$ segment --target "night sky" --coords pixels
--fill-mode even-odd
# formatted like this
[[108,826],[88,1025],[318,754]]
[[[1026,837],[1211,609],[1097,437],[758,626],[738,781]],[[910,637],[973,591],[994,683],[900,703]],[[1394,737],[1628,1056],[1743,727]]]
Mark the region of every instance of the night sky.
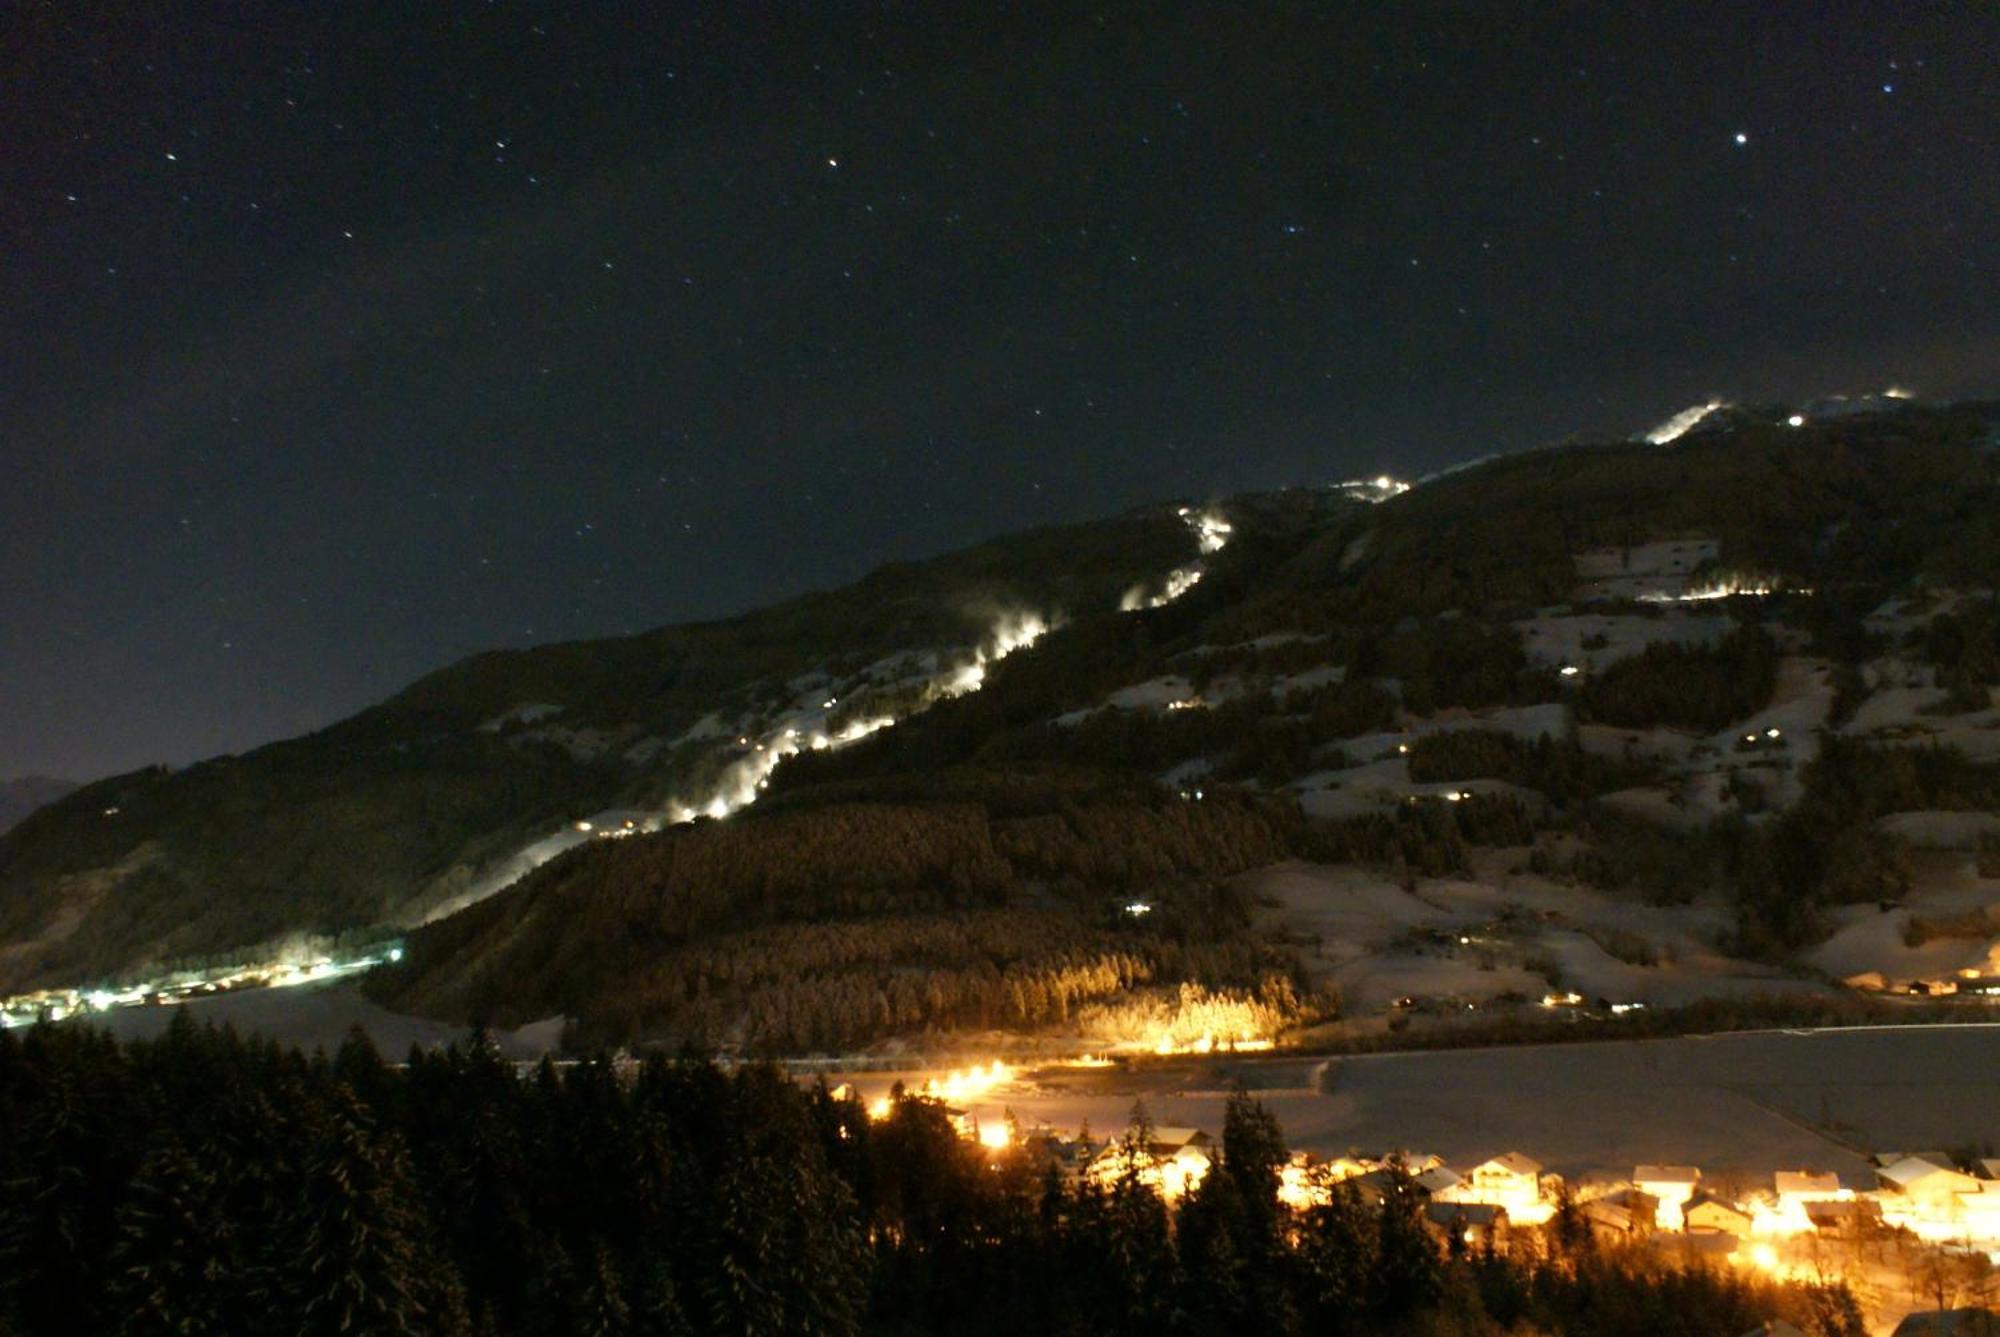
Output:
[[0,768],[82,777],[239,749],[323,724],[475,649],[611,634],[732,612],[1034,523],[1092,517],[1151,500],[1435,467],[1582,432],[1629,434],[1706,395],[1789,399],[1902,382],[1931,397],[1992,391],[2000,377],[2000,14],[1992,5],[1735,5],[1167,7],[175,4],[10,5],[0,20]]

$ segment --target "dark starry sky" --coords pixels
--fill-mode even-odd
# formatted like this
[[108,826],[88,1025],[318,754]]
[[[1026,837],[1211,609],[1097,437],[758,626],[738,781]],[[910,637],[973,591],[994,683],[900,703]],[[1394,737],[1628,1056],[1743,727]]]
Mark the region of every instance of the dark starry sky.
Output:
[[615,5],[141,5],[55,0],[0,15],[0,772],[89,776],[156,760],[179,763],[320,725],[474,649],[622,632],[733,611],[1032,523],[1086,517],[1161,498],[1428,468],[1584,431],[1630,433],[1709,393],[1781,399],[1902,382],[1937,396],[1992,390],[2000,360],[2000,21],[1991,5],[1214,6],[1101,8]]

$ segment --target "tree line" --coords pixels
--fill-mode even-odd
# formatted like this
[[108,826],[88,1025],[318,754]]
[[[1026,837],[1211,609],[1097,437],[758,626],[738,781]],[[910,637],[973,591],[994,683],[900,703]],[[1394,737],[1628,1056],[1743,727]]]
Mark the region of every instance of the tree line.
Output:
[[[1251,907],[1226,877],[1292,855],[1307,837],[1295,808],[1222,793],[1195,803],[1155,792],[1077,792],[1058,786],[1033,803],[1025,790],[962,802],[985,787],[967,779],[932,802],[797,802],[719,823],[590,844],[543,868],[516,887],[409,936],[402,962],[370,974],[369,995],[398,1009],[507,1026],[554,1015],[576,1018],[585,1041],[696,1043],[733,1052],[790,1053],[846,1048],[912,1032],[1073,1026],[1081,1009],[1126,990],[1172,990],[1181,984],[1253,992],[1294,975],[1296,959],[1250,934]],[[1122,912],[1134,894],[1153,908],[1143,919]],[[1317,1003],[1301,1007],[1295,1021],[1328,1010]]]
[[46,1027],[0,1037],[0,1283],[0,1330],[25,1337],[78,1333],[521,1335],[1051,1334],[1640,1334],[1739,1332],[1781,1318],[1818,1337],[1855,1337],[1863,1331],[1852,1297],[1840,1287],[1785,1284],[1636,1247],[1598,1244],[1567,1204],[1546,1232],[1518,1232],[1505,1253],[1428,1226],[1409,1176],[1391,1170],[1371,1194],[1346,1186],[1303,1211],[1278,1198],[1285,1139],[1269,1112],[1240,1092],[1227,1103],[1215,1166],[1195,1190],[1170,1206],[1137,1173],[1150,1132],[1141,1109],[1124,1135],[1128,1168],[1106,1184],[1063,1176],[1053,1143],[1028,1135],[998,1153],[960,1136],[939,1103],[905,1096],[876,1121],[854,1099],[794,1083],[773,1068],[655,1059],[627,1074],[598,1061],[522,1074],[477,1046],[413,1054],[392,1069],[361,1039],[310,1057],[179,1022],[157,1041],[119,1046],[97,1032]]

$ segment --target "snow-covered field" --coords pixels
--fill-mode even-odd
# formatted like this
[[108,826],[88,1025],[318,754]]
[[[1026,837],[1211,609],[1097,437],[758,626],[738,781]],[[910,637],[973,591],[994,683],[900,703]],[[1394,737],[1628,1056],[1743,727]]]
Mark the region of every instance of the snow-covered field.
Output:
[[1337,818],[1383,811],[1410,797],[1427,796],[1441,797],[1454,793],[1509,793],[1532,798],[1516,787],[1498,780],[1412,782],[1406,752],[1413,741],[1432,734],[1462,730],[1490,730],[1531,742],[1544,735],[1559,739],[1567,737],[1575,726],[1569,706],[1556,702],[1475,710],[1454,709],[1411,722],[1401,730],[1362,735],[1342,741],[1338,748],[1353,764],[1343,768],[1314,772],[1289,785],[1307,816]]
[[[85,1023],[108,1031],[120,1039],[153,1038],[166,1030],[177,1013],[185,1012],[195,1023],[233,1026],[237,1031],[307,1050],[338,1048],[353,1027],[360,1026],[387,1060],[399,1062],[413,1045],[428,1049],[468,1038],[467,1029],[392,1012],[368,1000],[348,985],[331,984],[280,989],[254,989],[202,998],[175,1005],[125,1008],[88,1016]],[[558,1037],[530,1026],[526,1034],[499,1032],[492,1036],[502,1053],[515,1058],[538,1058]]]
[[[1245,875],[1245,887],[1266,906],[1267,923],[1297,945],[1314,983],[1339,987],[1347,1015],[1377,1014],[1402,997],[1460,1010],[1512,995],[1537,1002],[1548,992],[1574,991],[1589,1000],[1667,1006],[1710,996],[1829,990],[1826,983],[1789,976],[1777,968],[1726,956],[1709,945],[1727,929],[1730,913],[1718,902],[1666,908],[1597,893],[1519,870],[1525,851],[1476,851],[1471,878],[1423,879],[1409,892],[1384,875],[1356,867],[1289,863]],[[1605,943],[1643,945],[1657,963],[1638,964],[1608,952]]]
[[1949,715],[1929,713],[1948,696],[1944,689],[1928,687],[1888,687],[1873,693],[1842,728],[1841,733],[1881,742],[1948,745],[1958,748],[1972,761],[1986,763],[2000,761],[2000,707]]
[[[967,1105],[984,1122],[1012,1113],[1022,1122],[1106,1134],[1123,1128],[1140,1098],[1155,1123],[1220,1129],[1226,1094],[1238,1076],[1280,1118],[1290,1145],[1326,1156],[1402,1149],[1437,1154],[1462,1166],[1508,1150],[1521,1150],[1567,1176],[1628,1175],[1636,1162],[1692,1163],[1708,1174],[1811,1167],[1869,1182],[1865,1153],[1893,1148],[1952,1146],[2000,1138],[2000,1027],[1932,1027],[1870,1031],[1768,1032],[1672,1039],[1352,1057],[1318,1064],[1294,1058],[1222,1058],[1150,1069],[1042,1070]],[[849,1075],[867,1099],[886,1092],[896,1075]],[[917,1085],[925,1074],[904,1073],[901,1080]]]
[[1690,575],[1705,564],[1713,563],[1720,557],[1720,543],[1713,538],[1695,537],[1623,547],[1588,550],[1575,555],[1576,573],[1582,583],[1577,597],[1590,600],[1608,600],[1680,595],[1686,590]]
[[1530,661],[1550,667],[1576,666],[1585,672],[1598,671],[1656,644],[1711,645],[1721,640],[1731,628],[1731,620],[1725,616],[1697,615],[1674,610],[1654,617],[1634,614],[1548,613],[1515,624]]
[[1979,877],[1971,854],[1956,850],[1918,850],[1913,857],[1914,889],[1899,906],[1886,912],[1873,905],[1833,907],[1827,913],[1838,927],[1806,956],[1811,966],[1842,979],[1874,970],[1890,980],[1936,979],[1988,961],[2000,946],[2000,927],[1987,937],[1940,937],[1912,948],[1904,942],[1904,930],[1913,916],[1945,921],[1983,910],[2000,923],[2000,880]]

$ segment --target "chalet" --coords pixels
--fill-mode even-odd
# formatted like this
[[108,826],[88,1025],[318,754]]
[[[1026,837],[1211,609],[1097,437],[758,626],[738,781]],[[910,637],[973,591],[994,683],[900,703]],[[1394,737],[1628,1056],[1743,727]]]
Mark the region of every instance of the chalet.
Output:
[[1843,1187],[1836,1174],[1802,1171],[1777,1171],[1774,1176],[1774,1190],[1780,1207],[1818,1202],[1844,1200],[1853,1198],[1852,1190]]
[[[1364,1203],[1378,1205],[1393,1192],[1410,1195],[1420,1202],[1429,1199],[1435,1190],[1430,1186],[1448,1182],[1449,1170],[1441,1176],[1434,1172],[1445,1170],[1441,1158],[1428,1154],[1420,1156],[1405,1152],[1393,1152],[1379,1160],[1342,1158],[1340,1164],[1358,1166],[1361,1172],[1342,1175],[1342,1182],[1359,1194]],[[1445,1199],[1456,1200],[1457,1189],[1442,1190]]]
[[1323,1162],[1327,1175],[1336,1180],[1344,1180],[1353,1178],[1366,1173],[1375,1167],[1373,1162],[1361,1158],[1353,1154],[1333,1156]]
[[1635,1234],[1641,1226],[1629,1205],[1613,1196],[1591,1200],[1580,1205],[1578,1210],[1594,1235],[1599,1238],[1621,1239]]
[[1884,1193],[1909,1204],[1912,1209],[1932,1218],[1947,1219],[1956,1215],[1960,1206],[1959,1195],[1981,1192],[1981,1181],[1951,1168],[1942,1160],[1924,1156],[1905,1156],[1879,1168],[1877,1172]]
[[1753,1223],[1750,1215],[1727,1202],[1708,1194],[1700,1194],[1687,1204],[1683,1213],[1686,1230],[1692,1234],[1727,1234],[1740,1239],[1749,1237],[1752,1232]]
[[1067,1138],[1046,1129],[1037,1129],[1025,1135],[1021,1144],[1032,1161],[1054,1166],[1066,1184],[1073,1186],[1088,1173],[1109,1144],[1103,1140],[1086,1137]]
[[1759,1233],[1797,1234],[1816,1229],[1809,1209],[1820,1204],[1854,1201],[1856,1195],[1852,1189],[1843,1185],[1836,1174],[1799,1170],[1776,1172],[1773,1177],[1774,1201],[1765,1220],[1759,1223]]
[[1532,1212],[1542,1204],[1542,1164],[1517,1152],[1507,1152],[1473,1167],[1453,1195],[1459,1201],[1486,1204],[1503,1207],[1516,1215]]
[[1683,1227],[1683,1206],[1693,1197],[1700,1180],[1700,1171],[1697,1167],[1668,1165],[1639,1165],[1634,1168],[1633,1186],[1656,1201],[1655,1227],[1664,1231],[1678,1231]]
[[1129,1173],[1171,1201],[1200,1183],[1210,1168],[1213,1140],[1206,1132],[1190,1127],[1163,1126],[1152,1128],[1145,1143],[1135,1148],[1122,1139],[1110,1142],[1091,1162],[1086,1173],[1092,1182],[1109,1186]]
[[1153,1129],[1147,1148],[1156,1156],[1173,1157],[1189,1150],[1199,1150],[1205,1159],[1214,1140],[1205,1131],[1191,1127],[1160,1126]]
[[1416,1185],[1428,1195],[1448,1198],[1466,1183],[1458,1174],[1444,1166],[1437,1166],[1415,1176]]
[[1330,1203],[1337,1188],[1368,1173],[1368,1165],[1354,1158],[1344,1156],[1325,1161],[1306,1152],[1294,1152],[1280,1171],[1279,1199],[1288,1205],[1301,1210]]
[[1844,1200],[1811,1201],[1801,1204],[1810,1228],[1820,1235],[1831,1238],[1859,1238],[1881,1224],[1881,1208],[1878,1201],[1855,1197]]
[[[1401,1185],[1408,1185],[1414,1188],[1414,1181],[1406,1174],[1399,1174],[1396,1169],[1384,1167],[1369,1171],[1344,1181],[1369,1206],[1380,1206]],[[1424,1197],[1420,1189],[1416,1191],[1418,1198]]]

